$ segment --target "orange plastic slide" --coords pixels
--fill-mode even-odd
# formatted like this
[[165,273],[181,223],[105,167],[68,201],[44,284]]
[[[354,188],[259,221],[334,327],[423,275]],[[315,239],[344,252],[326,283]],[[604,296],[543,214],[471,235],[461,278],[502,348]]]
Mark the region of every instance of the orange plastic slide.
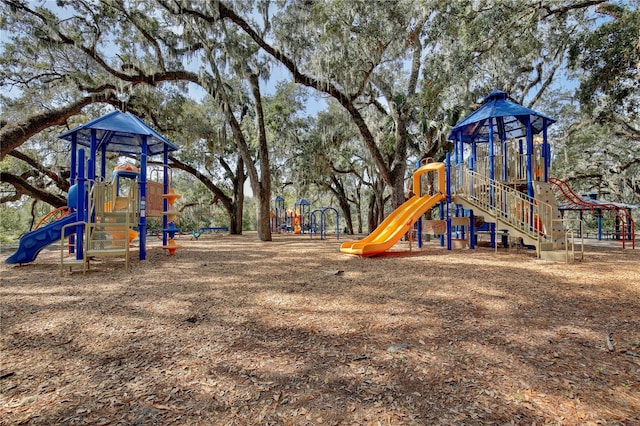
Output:
[[362,240],[343,243],[340,249],[342,253],[349,254],[356,254],[365,257],[373,256],[385,252],[395,245],[411,228],[416,221],[425,213],[437,204],[445,199],[445,195],[439,193],[432,196],[427,195],[421,196],[416,195],[401,205],[394,211],[370,234]]

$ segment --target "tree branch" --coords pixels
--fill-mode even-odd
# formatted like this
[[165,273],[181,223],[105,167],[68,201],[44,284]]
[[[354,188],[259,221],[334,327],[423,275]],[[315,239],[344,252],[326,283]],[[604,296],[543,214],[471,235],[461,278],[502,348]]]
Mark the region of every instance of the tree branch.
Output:
[[3,159],[8,153],[17,148],[34,135],[50,127],[64,124],[68,118],[81,112],[82,108],[93,103],[100,102],[104,102],[111,103],[118,102],[111,92],[106,92],[84,97],[67,106],[54,110],[45,111],[34,115],[20,121],[10,122],[3,123],[0,129],[0,159]]
[[62,190],[66,192],[69,188],[69,182],[64,177],[60,176],[51,169],[46,167],[41,164],[36,160],[21,152],[16,150],[12,150],[9,155],[22,161],[23,161],[42,174],[48,177]]
[[30,197],[47,203],[56,208],[68,205],[65,197],[51,193],[35,187],[22,177],[5,172],[0,172],[0,181],[1,181],[14,187],[16,191],[20,196],[25,195]]

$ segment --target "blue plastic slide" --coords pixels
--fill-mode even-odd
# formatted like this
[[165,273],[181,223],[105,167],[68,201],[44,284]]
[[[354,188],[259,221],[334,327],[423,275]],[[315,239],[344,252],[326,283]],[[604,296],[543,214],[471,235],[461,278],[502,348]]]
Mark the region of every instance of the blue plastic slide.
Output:
[[[43,248],[48,245],[55,242],[59,242],[61,238],[61,231],[64,226],[77,221],[77,214],[73,213],[62,218],[43,227],[39,228],[24,235],[20,240],[18,250],[4,261],[8,264],[20,264],[32,262]],[[76,226],[70,226],[65,229],[65,237],[74,234],[76,230]]]

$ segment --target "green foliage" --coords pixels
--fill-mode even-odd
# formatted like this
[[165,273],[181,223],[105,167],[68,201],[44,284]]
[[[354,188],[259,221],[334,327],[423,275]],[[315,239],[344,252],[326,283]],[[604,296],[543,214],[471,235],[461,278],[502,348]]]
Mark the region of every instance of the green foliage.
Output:
[[[508,90],[517,100],[548,105],[562,118],[556,126],[554,169],[562,176],[575,180],[577,188],[605,190],[618,199],[634,202],[640,195],[638,99],[638,11],[627,2],[602,2],[596,15],[592,6],[567,0],[548,2],[510,0],[495,2],[421,0],[379,1],[301,1],[272,3],[250,0],[225,3],[299,68],[301,72],[321,82],[316,94],[333,85],[352,101],[349,108],[330,102],[328,110],[312,118],[300,114],[313,92],[290,82],[281,82],[273,95],[263,96],[269,158],[259,158],[255,107],[246,76],[256,74],[264,81],[270,78],[272,60],[245,31],[228,19],[219,19],[217,2],[143,0],[134,2],[59,1],[55,8],[46,2],[4,3],[0,10],[0,25],[7,37],[2,42],[0,86],[4,89],[0,102],[3,120],[16,121],[69,102],[101,88],[110,88],[119,101],[118,106],[140,115],[181,148],[174,157],[193,168],[201,178],[176,171],[173,182],[187,200],[210,201],[211,185],[233,198],[235,166],[239,163],[237,134],[233,134],[231,124],[236,119],[248,144],[245,168],[269,168],[267,176],[276,182],[273,192],[295,198],[317,193],[317,199],[331,199],[340,188],[353,203],[369,188],[386,191],[379,181],[385,171],[405,179],[407,159],[426,154],[440,158],[450,148],[447,138],[450,127],[475,106],[475,102],[494,88]],[[43,166],[62,175],[68,171],[68,145],[57,140],[60,127],[41,133],[19,148],[23,153],[41,160]],[[8,156],[0,165],[2,171],[29,176],[29,182],[48,191],[61,191],[25,163]],[[582,77],[578,98],[551,85],[562,74],[567,53],[573,72]],[[71,127],[107,112],[105,105],[91,105],[66,122]],[[355,109],[375,139],[371,147],[362,128],[354,126]],[[205,94],[198,100],[189,99],[188,85],[198,84]],[[586,122],[583,111],[596,116],[597,122]],[[572,109],[575,99],[582,101],[582,111]],[[255,209],[247,205],[244,216],[255,215]]]
[[27,217],[23,214],[23,210],[18,207],[18,206],[6,204],[0,204],[0,242],[9,242],[13,241],[24,232],[27,225]]
[[639,94],[640,86],[640,49],[638,43],[640,36],[639,30],[640,12],[629,4],[619,6],[611,3],[606,3],[598,9],[600,14],[595,28],[583,30],[573,43],[569,51],[569,61],[571,68],[582,76],[577,96],[586,112],[598,114],[602,119],[616,113],[627,115],[637,114],[640,98]]

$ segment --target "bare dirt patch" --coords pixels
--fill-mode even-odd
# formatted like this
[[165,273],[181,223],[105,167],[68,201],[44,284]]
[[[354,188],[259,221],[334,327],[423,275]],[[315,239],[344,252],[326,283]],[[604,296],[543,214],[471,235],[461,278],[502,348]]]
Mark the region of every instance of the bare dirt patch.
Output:
[[56,251],[44,251],[34,263],[20,268],[2,264],[1,308],[0,425],[39,424],[188,424],[192,425],[305,424],[589,424],[640,425],[640,251],[590,247],[583,262],[568,265],[537,260],[530,252],[497,252],[487,249],[448,252],[432,244],[418,253],[363,259],[340,254],[337,240],[318,241],[302,236],[274,236],[274,243],[261,243],[253,236],[209,236],[192,241],[182,237],[183,249],[169,257],[156,245],[149,249],[147,261],[134,260],[129,273],[116,258],[93,263],[90,271],[59,277]]

